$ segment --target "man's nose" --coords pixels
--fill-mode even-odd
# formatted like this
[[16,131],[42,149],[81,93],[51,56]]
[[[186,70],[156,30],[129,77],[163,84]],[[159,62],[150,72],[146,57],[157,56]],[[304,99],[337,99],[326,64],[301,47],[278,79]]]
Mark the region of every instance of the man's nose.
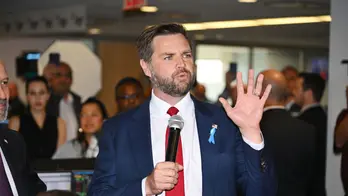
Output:
[[6,99],[7,97],[6,98],[6,93],[4,87],[0,85],[0,99]]
[[183,57],[178,57],[177,60],[177,67],[186,67],[186,65]]

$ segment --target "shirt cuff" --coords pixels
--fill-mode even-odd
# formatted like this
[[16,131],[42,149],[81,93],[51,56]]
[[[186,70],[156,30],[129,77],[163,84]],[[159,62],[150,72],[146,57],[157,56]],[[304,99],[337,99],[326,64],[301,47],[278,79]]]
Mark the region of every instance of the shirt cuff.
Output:
[[255,150],[259,151],[263,149],[264,147],[264,139],[262,133],[259,134],[261,134],[262,142],[260,144],[256,144],[252,142],[242,135],[242,137],[245,143],[249,145],[249,146]]
[[146,196],[146,183],[145,185],[146,181],[146,178],[148,177],[146,177],[142,180],[141,184],[142,194],[142,196]]

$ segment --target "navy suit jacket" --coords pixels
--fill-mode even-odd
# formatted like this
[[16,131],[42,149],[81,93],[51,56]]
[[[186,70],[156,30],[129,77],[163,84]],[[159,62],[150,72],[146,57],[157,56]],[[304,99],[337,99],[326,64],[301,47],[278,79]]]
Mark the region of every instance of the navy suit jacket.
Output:
[[[266,145],[264,149],[260,151],[256,151],[243,141],[239,130],[227,116],[222,108],[209,104],[194,100],[196,119],[201,151],[202,175],[202,196],[237,196],[237,189],[242,191],[246,196],[274,196],[276,193],[276,183],[273,164],[268,155]],[[141,184],[142,179],[149,175],[154,168],[152,153],[150,124],[149,103],[149,99],[146,102],[137,108],[125,113],[120,114],[106,121],[103,127],[103,135],[99,144],[100,151],[96,161],[94,173],[89,189],[88,195],[93,196],[142,196]],[[215,135],[215,144],[208,143],[209,134],[213,124],[217,124],[218,128]]]

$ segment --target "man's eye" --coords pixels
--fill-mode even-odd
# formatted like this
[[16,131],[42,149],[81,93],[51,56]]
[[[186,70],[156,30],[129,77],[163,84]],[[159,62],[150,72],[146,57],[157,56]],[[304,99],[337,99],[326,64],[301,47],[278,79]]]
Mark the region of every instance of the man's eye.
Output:
[[193,56],[190,54],[184,54],[184,58],[191,58]]
[[164,60],[171,60],[172,58],[172,56],[168,56],[164,57]]

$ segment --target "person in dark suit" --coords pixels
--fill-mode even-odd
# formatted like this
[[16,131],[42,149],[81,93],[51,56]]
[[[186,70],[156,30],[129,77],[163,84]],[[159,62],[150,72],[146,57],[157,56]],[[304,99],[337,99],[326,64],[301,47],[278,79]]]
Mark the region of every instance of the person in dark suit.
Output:
[[[247,94],[244,92],[241,72],[237,74],[238,88],[238,101],[233,109],[224,98],[219,99],[225,110],[220,107],[199,101],[190,96],[190,91],[195,80],[196,70],[193,59],[191,47],[184,27],[179,24],[164,24],[150,27],[143,31],[137,41],[137,47],[141,58],[140,63],[145,74],[150,78],[153,88],[151,98],[138,107],[129,111],[118,115],[106,121],[103,128],[104,134],[101,139],[93,176],[88,195],[92,196],[111,195],[117,196],[164,195],[169,196],[173,195],[177,196],[188,195],[219,196],[225,195],[236,196],[236,190],[240,187],[246,196],[275,196],[276,184],[273,163],[261,135],[259,124],[262,114],[263,105],[272,87],[269,85],[260,99],[263,75],[258,76],[256,88],[254,86],[254,72],[250,69]],[[180,115],[184,120],[184,126],[179,139],[176,163],[165,161],[167,126],[168,121],[171,115]]]
[[290,114],[284,107],[286,99],[287,87],[286,80],[282,73],[276,70],[268,70],[261,72],[264,76],[263,90],[268,84],[272,84],[272,90],[265,104],[264,112],[260,124],[263,135],[274,156],[276,169],[278,178],[278,189],[277,196],[309,196],[314,178],[315,152],[315,128],[311,125],[293,117]]
[[14,195],[25,196],[33,196],[37,195],[40,191],[46,191],[46,185],[41,181],[36,173],[31,168],[27,158],[26,146],[24,140],[18,132],[8,129],[7,124],[7,115],[9,94],[8,81],[9,80],[3,63],[0,62],[0,81],[1,85],[0,92],[0,196],[10,196]]
[[119,113],[127,111],[138,106],[143,102],[145,97],[144,90],[144,89],[140,81],[135,78],[131,77],[125,77],[118,82],[115,87],[115,102],[117,106],[117,113]]
[[81,97],[75,93],[71,91],[71,87],[73,79],[72,69],[71,69],[70,65],[64,62],[60,62],[60,65],[57,66],[53,75],[50,79],[50,83],[52,90],[51,95],[46,108],[46,112],[51,115],[61,117],[65,121],[67,129],[67,141],[77,138],[77,131],[79,127],[78,121],[81,110]]
[[301,108],[297,103],[296,105],[294,98],[295,98],[293,93],[296,88],[296,82],[298,75],[299,74],[297,69],[293,66],[289,65],[282,69],[282,73],[283,73],[287,81],[287,87],[288,89],[287,94],[288,92],[287,97],[285,108],[291,113],[291,115],[295,117],[298,116],[299,112],[300,112]]
[[301,73],[297,81],[297,87],[295,95],[295,100],[297,104],[301,106],[301,111],[298,118],[314,126],[316,130],[316,165],[315,172],[316,170],[318,184],[315,196],[322,196],[326,195],[325,184],[326,165],[327,131],[327,117],[326,113],[320,104],[321,99],[325,88],[325,81],[319,74],[311,73]]
[[12,82],[10,83],[9,84],[10,97],[9,100],[9,107],[8,116],[9,118],[13,116],[20,115],[24,114],[25,112],[26,107],[20,99],[18,95],[18,89],[16,83]]

